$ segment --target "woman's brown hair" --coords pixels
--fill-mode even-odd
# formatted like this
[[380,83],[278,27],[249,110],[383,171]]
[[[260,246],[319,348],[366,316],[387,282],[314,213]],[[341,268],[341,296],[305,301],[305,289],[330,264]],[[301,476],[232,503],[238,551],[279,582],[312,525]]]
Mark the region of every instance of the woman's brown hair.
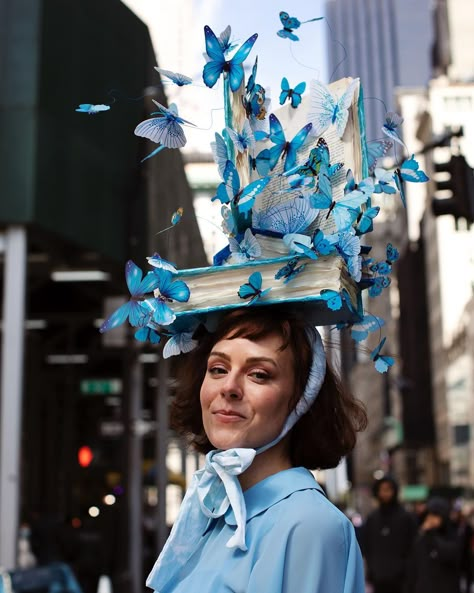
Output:
[[[224,315],[215,332],[204,336],[196,349],[187,355],[178,376],[179,380],[171,410],[171,425],[178,433],[186,437],[196,450],[204,454],[214,449],[206,435],[203,427],[199,394],[206,371],[208,357],[214,345],[222,339],[244,338],[257,340],[276,333],[282,340],[281,350],[291,348],[294,364],[295,392],[289,406],[289,412],[293,409],[304,391],[312,360],[312,351],[307,335],[308,322],[294,310],[276,306],[263,306],[238,309]],[[367,422],[365,410],[362,404],[346,391],[330,367],[326,362],[326,374],[320,392],[311,408],[298,421],[290,433],[290,455],[293,466],[303,466],[309,469],[322,469],[334,467],[355,447],[357,432],[365,429]]]

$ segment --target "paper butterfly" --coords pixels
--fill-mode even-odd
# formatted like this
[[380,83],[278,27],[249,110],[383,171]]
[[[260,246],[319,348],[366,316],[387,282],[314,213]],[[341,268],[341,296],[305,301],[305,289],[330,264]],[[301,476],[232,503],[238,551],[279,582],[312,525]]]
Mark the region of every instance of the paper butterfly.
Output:
[[184,86],[192,83],[192,79],[188,76],[178,73],[161,68],[155,67],[156,71],[170,80],[179,87]]
[[356,189],[337,201],[332,200],[332,192],[331,181],[325,170],[326,166],[322,164],[318,181],[318,191],[309,197],[310,203],[314,208],[323,209],[328,209],[326,219],[332,214],[338,230],[341,231],[348,229],[357,218],[359,213],[358,208],[369,200],[369,194]]
[[328,308],[334,311],[341,310],[343,302],[341,294],[336,291],[327,289],[323,289],[320,292],[321,299],[325,301]]
[[404,146],[403,142],[400,138],[398,134],[398,130],[400,126],[403,122],[403,118],[395,112],[387,112],[386,114],[385,121],[382,127],[382,132],[396,142]]
[[368,314],[363,317],[361,321],[352,325],[351,330],[351,336],[357,343],[367,338],[370,333],[377,330],[382,327],[386,323],[383,319],[370,314]]
[[393,173],[382,168],[375,168],[374,172],[377,182],[374,187],[374,193],[394,194],[396,193],[396,189],[390,183],[395,180],[393,178]]
[[186,137],[180,124],[195,125],[190,122],[178,116],[178,111],[176,105],[172,104],[167,108],[156,101],[152,99],[153,103],[158,107],[159,111],[151,114],[159,113],[159,117],[148,119],[142,122],[136,127],[134,132],[136,136],[144,137],[156,143],[159,143],[168,148],[180,148],[186,144]]
[[255,198],[266,186],[270,182],[270,177],[261,178],[249,184],[243,188],[240,187],[240,177],[233,163],[229,159],[224,170],[224,181],[218,186],[216,196],[212,197],[212,201],[219,199],[221,203],[226,204],[232,202],[238,206],[239,212],[244,213],[248,211],[252,208]]
[[319,17],[311,19],[304,21],[300,21],[295,17],[290,17],[288,13],[284,11],[280,11],[279,17],[284,29],[277,31],[277,35],[283,38],[287,38],[294,41],[298,41],[299,37],[294,34],[292,30],[300,28],[301,24],[322,20],[325,17]]
[[315,136],[319,136],[328,129],[331,124],[335,124],[337,135],[342,138],[348,121],[349,109],[353,100],[353,96],[359,84],[359,78],[352,80],[340,98],[334,96],[329,88],[318,80],[311,80],[311,90],[310,95],[311,101],[311,105],[308,116],[308,120],[313,124],[313,132]]
[[262,276],[260,272],[254,272],[249,276],[248,283],[241,285],[238,291],[238,296],[242,299],[250,299],[248,304],[251,305],[260,298],[267,294],[272,288],[268,288],[262,291]]
[[159,325],[169,325],[176,319],[176,315],[167,303],[175,301],[181,302],[185,302],[189,301],[190,291],[184,281],[178,280],[174,281],[172,273],[167,270],[157,268],[151,273],[157,278],[157,285],[154,291],[155,298],[153,304],[154,308],[153,315],[153,321]]
[[346,184],[344,188],[344,195],[352,194],[353,196],[355,192],[360,192],[367,195],[369,198],[374,192],[374,183],[372,178],[368,177],[364,179],[360,182],[356,183],[351,169],[348,169],[346,175]]
[[103,333],[121,325],[128,319],[129,323],[135,327],[145,326],[151,318],[152,311],[145,300],[145,295],[152,292],[158,286],[159,280],[153,272],[149,272],[143,278],[143,272],[133,261],[129,260],[125,266],[125,275],[126,281],[131,297],[129,301],[121,306],[111,314],[107,320],[100,326],[99,332]]
[[298,197],[289,200],[262,210],[253,213],[253,226],[256,228],[276,232],[282,235],[290,233],[298,233],[306,230],[311,223],[316,219],[319,211],[311,207],[308,200]]
[[386,155],[388,151],[393,145],[392,141],[386,140],[375,140],[377,141],[372,141],[367,144],[367,156],[368,168],[369,174],[373,174],[377,163],[378,159]]
[[98,113],[101,112],[110,110],[110,105],[100,104],[96,105],[92,104],[80,104],[78,108],[74,111],[79,112],[86,113],[90,115],[93,115]]
[[258,153],[256,157],[249,156],[249,165],[251,170],[256,170],[261,177],[265,177],[270,171],[270,149],[264,149]]
[[219,133],[215,132],[215,141],[210,143],[215,163],[217,164],[219,175],[223,179],[225,167],[230,157],[227,144],[223,137]]
[[315,260],[319,258],[322,255],[328,255],[335,251],[335,247],[330,243],[322,231],[318,228],[312,237],[305,235],[295,233],[286,235],[283,239],[284,242],[292,252],[303,254],[308,257]]
[[228,206],[222,205],[221,209],[222,223],[222,227],[225,234],[232,236],[236,234],[237,229],[236,223],[231,210]]
[[359,237],[354,234],[356,233],[352,230],[339,233],[334,236],[336,240],[334,244],[337,250],[347,263],[349,273],[353,279],[357,282],[361,279],[362,264],[360,254],[361,246]]
[[381,356],[380,352],[386,341],[386,336],[380,342],[376,348],[371,352],[370,356],[374,363],[375,369],[380,373],[385,373],[394,363],[394,359],[389,356]]
[[294,277],[304,270],[307,264],[298,265],[299,258],[293,258],[286,263],[283,267],[279,269],[275,275],[275,279],[284,278],[283,283],[286,284],[291,281]]
[[229,24],[221,33],[217,38],[224,54],[226,55],[234,49],[237,45],[230,42],[231,31],[231,27]]
[[193,338],[194,331],[183,331],[174,333],[170,336],[163,349],[162,355],[164,359],[184,353],[187,353],[193,350],[198,345],[198,341]]
[[228,74],[230,87],[233,92],[236,92],[242,83],[244,76],[244,70],[242,64],[250,52],[258,36],[257,34],[252,35],[237,51],[230,60],[226,60],[225,54],[219,41],[208,25],[204,26],[206,49],[206,53],[210,59],[204,67],[203,74],[204,83],[210,88],[214,86],[222,73]]
[[242,99],[246,114],[249,119],[254,118],[258,120],[262,120],[265,118],[267,111],[267,104],[270,102],[266,100],[264,87],[256,82],[256,78],[258,61],[258,57],[257,57],[247,82],[245,94]]
[[400,167],[396,169],[393,176],[403,204],[406,208],[406,199],[403,185],[403,181],[416,182],[425,182],[429,180],[429,177],[421,170],[419,170],[419,164],[415,159],[413,154],[411,157],[403,162]]
[[293,108],[297,108],[300,104],[302,100],[302,95],[306,88],[306,82],[302,82],[296,85],[294,89],[291,88],[288,81],[286,77],[283,77],[281,83],[281,91],[280,95],[279,100],[280,105],[283,105],[289,99]]
[[239,133],[229,127],[226,127],[226,130],[233,143],[235,148],[238,152],[242,153],[246,150],[254,151],[255,143],[255,139],[252,130],[250,126],[249,120],[246,119],[243,125],[242,131]]
[[134,337],[139,341],[145,342],[149,342],[152,344],[158,344],[161,340],[161,335],[154,328],[147,325],[147,326],[141,328],[135,332]]
[[243,240],[239,243],[237,239],[230,237],[229,240],[229,244],[232,257],[232,263],[236,262],[243,263],[260,257],[262,253],[261,247],[257,240],[248,227],[245,232]]
[[167,270],[175,274],[177,273],[177,269],[176,269],[175,265],[160,257],[159,253],[154,253],[153,255],[146,258],[149,264],[150,265],[156,268]]
[[342,162],[334,164],[330,164],[330,157],[329,148],[325,139],[320,137],[317,144],[310,152],[307,161],[302,165],[296,167],[288,171],[285,175],[295,174],[306,177],[311,176],[313,177],[319,175],[321,165],[325,165],[325,173],[330,177],[331,177],[344,166]]
[[378,214],[380,210],[379,206],[364,209],[359,213],[355,222],[355,228],[357,233],[361,235],[373,231],[373,220]]
[[278,119],[274,114],[270,114],[269,118],[270,124],[270,133],[269,140],[275,145],[270,149],[270,168],[273,169],[281,157],[285,158],[284,171],[286,172],[295,166],[297,153],[304,145],[312,128],[312,123],[306,124],[294,137],[290,142],[286,140],[282,125]]
[[396,262],[399,258],[399,253],[397,249],[390,243],[386,247],[386,260],[383,262],[378,262],[370,266],[370,270],[375,273],[382,275],[386,275],[390,274],[392,268],[392,264]]
[[386,276],[377,276],[370,279],[371,284],[368,290],[369,297],[376,297],[380,295],[384,289],[390,286],[391,282],[390,278]]

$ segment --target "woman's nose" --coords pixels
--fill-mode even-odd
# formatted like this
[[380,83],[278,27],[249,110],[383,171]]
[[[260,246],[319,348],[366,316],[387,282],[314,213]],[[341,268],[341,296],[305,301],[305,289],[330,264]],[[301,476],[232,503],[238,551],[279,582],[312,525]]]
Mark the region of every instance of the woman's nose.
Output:
[[229,372],[225,380],[221,386],[221,392],[223,396],[232,399],[242,399],[243,393],[239,378],[238,378],[237,374]]

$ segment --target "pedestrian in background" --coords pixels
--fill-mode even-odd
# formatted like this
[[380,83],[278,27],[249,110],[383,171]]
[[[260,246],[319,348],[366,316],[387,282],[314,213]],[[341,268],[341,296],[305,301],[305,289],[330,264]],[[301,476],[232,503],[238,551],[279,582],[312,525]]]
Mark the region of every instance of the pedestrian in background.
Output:
[[462,593],[469,593],[471,589],[472,579],[472,556],[473,534],[473,530],[467,518],[464,514],[461,501],[455,500],[452,506],[450,517],[457,534],[460,540],[460,548],[461,555],[460,562],[461,584],[460,589]]
[[366,580],[373,588],[373,593],[402,593],[405,579],[408,559],[412,545],[416,536],[417,528],[416,522],[412,514],[405,510],[398,500],[398,484],[391,476],[385,476],[375,482],[373,486],[373,494],[379,506],[369,514],[363,527],[361,537],[362,551],[366,564]]
[[427,513],[416,540],[410,558],[405,593],[459,593],[460,579],[461,541],[456,532],[455,528],[449,518],[450,506],[447,501],[439,497],[432,497],[427,504]]

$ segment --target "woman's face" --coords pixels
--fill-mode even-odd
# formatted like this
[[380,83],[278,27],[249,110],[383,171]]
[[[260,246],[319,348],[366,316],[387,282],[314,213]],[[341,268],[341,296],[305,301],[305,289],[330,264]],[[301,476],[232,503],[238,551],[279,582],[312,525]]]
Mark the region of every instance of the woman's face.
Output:
[[278,335],[272,334],[255,342],[245,338],[223,339],[215,344],[209,356],[205,377],[201,387],[200,396],[204,428],[209,440],[215,448],[222,449],[237,447],[248,447],[255,448],[271,442],[280,432],[289,412],[289,404],[294,388],[293,355],[290,348],[280,351],[281,339]]

